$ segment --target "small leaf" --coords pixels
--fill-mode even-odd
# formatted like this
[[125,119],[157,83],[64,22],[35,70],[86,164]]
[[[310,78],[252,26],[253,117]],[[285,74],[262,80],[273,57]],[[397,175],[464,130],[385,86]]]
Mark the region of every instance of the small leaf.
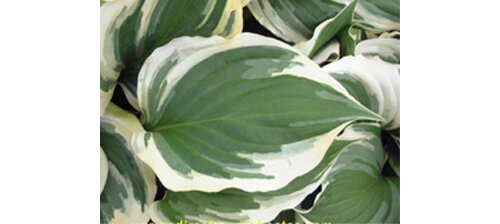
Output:
[[134,132],[143,130],[139,122],[134,116],[119,108],[113,104],[109,104],[107,110],[101,118],[100,145],[109,161],[108,165],[109,170],[105,186],[100,196],[100,215],[101,223],[146,223],[149,219],[147,208],[153,201],[156,191],[156,186],[154,174],[148,167],[135,157],[135,153],[130,146],[130,138]]
[[327,72],[342,84],[352,96],[365,106],[369,108],[374,112],[382,116],[385,120],[383,123],[384,129],[391,130],[399,128],[400,124],[400,83],[399,66],[391,64],[378,60],[373,60],[360,56],[353,57],[349,56],[337,61],[329,64],[323,67],[323,70]]
[[334,142],[333,147],[339,147],[343,148],[335,164],[323,183],[323,190],[319,195],[317,200],[313,207],[309,210],[305,211],[298,210],[305,219],[310,222],[353,223],[399,223],[399,177],[382,177],[382,170],[386,157],[381,139],[381,131],[379,127],[374,128],[373,124],[367,125],[361,125],[357,124],[351,126]]

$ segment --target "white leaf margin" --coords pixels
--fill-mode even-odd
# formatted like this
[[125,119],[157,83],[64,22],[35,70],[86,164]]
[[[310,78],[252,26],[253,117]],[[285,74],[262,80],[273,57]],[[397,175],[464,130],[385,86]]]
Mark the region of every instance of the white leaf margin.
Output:
[[[132,146],[137,152],[138,157],[151,167],[164,185],[174,191],[185,191],[198,190],[208,192],[217,192],[227,188],[238,188],[248,192],[279,190],[297,177],[302,175],[313,169],[321,160],[338,133],[342,129],[334,129],[329,132],[319,136],[282,146],[283,152],[270,155],[274,158],[278,158],[284,153],[291,152],[295,148],[313,144],[315,150],[299,150],[306,153],[298,153],[285,162],[280,160],[264,158],[259,161],[260,154],[248,157],[264,165],[261,170],[264,174],[274,176],[271,182],[261,179],[243,179],[239,178],[229,179],[214,178],[194,171],[190,173],[191,179],[182,176],[163,159],[153,137],[145,140],[146,131],[140,131],[135,133],[132,140]],[[174,53],[178,54],[178,63],[170,70],[168,75],[159,84],[166,86],[159,99],[168,99],[174,86],[190,69],[205,59],[217,53],[238,48],[252,46],[267,46],[280,47],[298,54],[292,61],[303,63],[303,66],[294,66],[272,74],[272,77],[283,75],[290,75],[309,79],[332,87],[361,107],[365,108],[349,94],[341,84],[324,71],[315,63],[302,54],[296,49],[283,42],[274,39],[251,33],[243,33],[229,40],[216,36],[207,38],[201,37],[185,37],[177,38],[162,47],[155,50],[145,62],[139,74],[138,97],[139,105],[143,110],[143,114],[145,118],[155,111],[146,111],[148,99],[149,88],[155,80],[150,73],[154,73],[160,66],[164,58],[170,57]],[[288,172],[291,168],[296,172]]]
[[125,138],[129,146],[128,148],[133,155],[135,155],[135,160],[144,179],[146,184],[147,190],[147,203],[150,204],[152,203],[156,194],[157,189],[155,175],[153,171],[142,161],[137,157],[137,152],[133,150],[133,147],[131,146],[132,136],[137,132],[144,131],[143,127],[135,116],[120,108],[112,103],[110,103],[107,108],[103,116],[100,117],[102,123],[106,123],[110,124],[114,126],[116,132]]

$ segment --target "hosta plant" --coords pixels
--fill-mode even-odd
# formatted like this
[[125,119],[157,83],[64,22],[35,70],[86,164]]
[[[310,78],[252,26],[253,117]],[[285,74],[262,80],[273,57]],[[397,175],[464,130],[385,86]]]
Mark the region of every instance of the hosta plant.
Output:
[[101,196],[101,223],[186,223],[254,223],[281,222],[304,223],[399,223],[400,82],[399,19],[399,1],[357,0],[352,1],[324,0],[115,0],[101,2],[101,69],[100,74],[101,112],[100,132]]

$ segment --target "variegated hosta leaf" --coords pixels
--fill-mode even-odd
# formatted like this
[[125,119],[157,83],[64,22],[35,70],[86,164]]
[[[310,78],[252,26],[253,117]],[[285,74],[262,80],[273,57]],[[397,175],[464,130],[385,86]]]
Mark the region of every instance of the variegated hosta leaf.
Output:
[[[253,0],[248,5],[249,9],[258,21],[275,35],[289,42],[298,43],[307,40],[311,38],[316,27],[323,22],[334,17],[348,4],[353,2],[353,0]],[[377,32],[399,29],[399,0],[360,0],[356,9],[355,23],[360,27]]]
[[399,128],[400,124],[400,82],[399,69],[397,65],[390,64],[383,61],[369,59],[362,56],[348,56],[337,61],[324,66],[323,70],[327,72],[344,86],[350,94],[362,104],[369,108],[376,113],[382,116],[386,120],[383,123],[385,129],[390,130]]
[[241,32],[242,28],[242,6],[239,0],[118,0],[107,2],[101,5],[101,69],[100,73],[101,87],[101,115],[111,97],[119,77],[126,95],[133,106],[137,107],[136,98],[136,90],[137,74],[144,60],[156,48],[165,44],[175,37],[184,36],[203,36],[220,35],[229,37]]
[[249,223],[261,221],[268,222],[277,216],[281,211],[294,208],[301,203],[306,196],[312,192],[319,186],[335,163],[337,157],[341,151],[343,147],[332,147],[333,145],[338,146],[339,144],[332,144],[319,164],[312,170],[305,174],[295,179],[284,187],[278,190],[266,192],[247,192],[237,189],[228,189],[215,193],[202,192],[198,191],[178,192],[168,191],[164,199],[156,202],[150,207],[150,213],[153,221],[167,223],[171,222],[176,223],[182,220],[188,220],[201,223],[209,221],[243,223],[247,222]]
[[102,193],[103,190],[105,185],[108,174],[108,161],[106,156],[101,147],[100,150],[100,192]]
[[373,39],[368,39],[360,42],[356,45],[355,50],[355,55],[361,55],[368,58],[377,57],[382,60],[389,63],[396,64],[400,65],[400,40],[391,38],[375,38]]
[[[317,62],[322,62],[328,58],[320,55],[330,55],[330,46],[329,42],[335,41],[339,41],[340,45],[338,50],[340,55],[354,55],[354,41],[349,31],[350,30],[355,8],[358,1],[357,0],[352,2],[344,8],[334,17],[326,20],[317,26],[314,31],[313,35],[309,40],[300,42],[294,46],[303,53]],[[336,53],[337,49],[331,53]],[[348,53],[344,51],[348,49]],[[331,38],[338,37],[335,39]]]
[[316,27],[325,20],[333,18],[343,9],[345,5],[334,1],[314,0],[253,0],[248,5],[251,12],[258,22],[270,31],[275,35],[286,41],[296,43],[306,41],[311,38]]
[[109,161],[109,171],[106,183],[100,197],[100,215],[101,223],[146,223],[149,219],[147,208],[153,201],[156,191],[156,186],[154,173],[148,167],[135,157],[135,153],[130,146],[130,141],[133,133],[139,131],[143,130],[139,122],[136,117],[119,108],[113,104],[109,104],[104,114],[101,118],[100,129],[100,144]]
[[382,169],[386,159],[386,155],[382,144],[380,127],[375,124],[361,124],[351,126],[345,130],[343,134],[333,143],[333,148],[342,148],[335,164],[327,176],[322,184],[322,190],[318,196],[316,201],[311,209],[305,211],[298,209],[298,211],[304,218],[310,222],[355,223],[399,223],[399,177],[387,177],[382,175]]
[[354,100],[337,81],[292,47],[279,41],[254,34],[246,33],[229,40],[215,36],[210,38],[194,37],[179,38],[156,50],[146,61],[139,75],[138,94],[140,108],[143,113],[142,120],[147,131],[134,135],[133,145],[138,151],[138,156],[152,168],[165,186],[174,191],[196,190],[214,192],[233,187],[252,192],[278,190],[297,177],[306,173],[318,165],[337,134],[349,123],[355,120],[378,120],[379,117]]
[[[342,57],[349,55],[354,55],[356,43],[360,41],[362,37],[362,31],[358,29],[353,28],[352,26],[348,26],[336,34],[334,34],[334,38],[317,50],[310,58],[319,65],[325,62],[332,62],[337,60]],[[311,39],[310,41],[298,43],[295,47],[301,50],[306,50],[305,48],[301,49],[301,47],[305,47],[309,43],[314,43],[315,39]],[[302,52],[307,54],[307,52]]]

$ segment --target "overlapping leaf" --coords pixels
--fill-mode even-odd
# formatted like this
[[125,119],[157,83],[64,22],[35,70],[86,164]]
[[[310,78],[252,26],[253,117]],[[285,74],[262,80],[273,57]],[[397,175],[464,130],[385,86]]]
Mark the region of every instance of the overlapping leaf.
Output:
[[380,60],[373,60],[360,56],[353,57],[349,56],[337,61],[329,64],[323,67],[323,70],[327,72],[344,86],[350,94],[356,98],[361,103],[383,117],[386,121],[384,123],[384,129],[391,130],[399,128],[400,124],[400,93],[400,85],[399,66],[387,63]]
[[[338,56],[353,55],[355,42],[350,32],[351,27],[354,14],[354,11],[358,1],[356,0],[347,5],[332,18],[326,20],[316,27],[312,36],[309,40],[300,42],[295,47],[306,55],[311,58],[317,63],[321,63],[331,57],[332,53],[338,55]],[[331,46],[337,46],[336,49]]]
[[334,1],[308,0],[253,0],[248,5],[249,8],[253,15],[259,22],[262,25],[278,37],[286,41],[296,43],[306,41],[311,38],[316,27],[324,21],[334,17],[344,8],[345,4]]
[[130,140],[134,132],[143,130],[139,122],[134,116],[119,108],[113,104],[109,104],[107,109],[101,119],[100,143],[105,156],[109,161],[108,165],[109,171],[105,182],[104,188],[100,196],[100,215],[101,223],[146,223],[149,219],[147,208],[152,202],[156,193],[156,185],[153,172],[148,167],[135,157],[135,152],[133,152],[130,146]]
[[137,133],[134,137],[133,145],[138,151],[138,156],[152,168],[165,186],[174,191],[186,191],[195,190],[215,192],[228,188],[238,188],[249,192],[278,190],[297,177],[305,174],[318,165],[337,134],[347,124],[356,120],[378,120],[379,118],[348,95],[338,82],[295,49],[279,41],[253,34],[246,33],[229,40],[219,37],[204,38],[200,37],[185,37],[177,39],[158,49],[147,59],[139,75],[138,96],[145,132]]
[[137,108],[136,93],[137,74],[145,58],[156,48],[165,44],[173,38],[181,36],[191,36],[195,35],[202,36],[220,35],[229,37],[241,32],[242,28],[242,6],[240,0],[185,0],[181,1],[175,0],[118,0],[101,3],[101,68],[100,75],[101,115],[112,96],[114,89],[119,78],[126,95],[131,104]]
[[358,124],[349,127],[345,131],[333,144],[332,148],[342,148],[335,164],[327,176],[322,184],[323,189],[314,205],[311,209],[305,211],[298,209],[304,219],[310,222],[353,223],[399,223],[399,177],[387,177],[382,175],[382,169],[386,160],[386,155],[382,145],[381,134],[381,129],[375,124]]
[[[326,20],[333,18],[348,4],[356,0],[254,0],[248,5],[252,13],[260,23],[274,34],[282,39],[290,42],[297,43],[308,40],[311,38],[316,27]],[[376,32],[380,32],[399,29],[399,0],[360,0],[356,8],[355,22],[358,27]]]
[[[379,38],[359,42],[361,37],[376,37],[383,31],[399,30],[399,0],[185,0],[117,0],[101,3],[101,223],[146,223],[151,216],[154,222],[174,223],[183,220],[195,222],[269,222],[287,210],[294,215],[300,212],[297,221],[344,223],[381,222],[399,222],[399,178],[382,176],[382,166],[386,160],[399,177],[399,41],[384,34]],[[247,33],[238,35],[242,29],[242,7],[247,4],[259,22],[277,36],[296,45],[292,47],[277,40]],[[123,89],[128,100],[141,115],[141,121],[111,103],[103,113],[118,83]],[[320,186],[322,190],[311,209],[305,210],[297,208],[304,198]],[[167,189],[164,199],[153,203],[156,187],[152,169]],[[382,147],[380,121],[390,140]],[[321,69],[315,64],[342,59]]]

